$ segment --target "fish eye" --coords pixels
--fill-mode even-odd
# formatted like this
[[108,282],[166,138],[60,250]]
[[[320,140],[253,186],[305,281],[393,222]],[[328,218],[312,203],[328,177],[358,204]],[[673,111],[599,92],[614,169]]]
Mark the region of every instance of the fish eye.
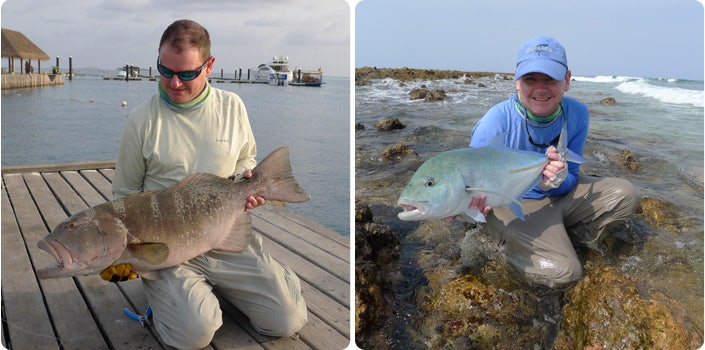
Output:
[[426,181],[425,186],[427,187],[431,187],[435,185],[435,181],[434,179],[430,179]]
[[70,221],[67,225],[68,228],[72,229],[76,227],[76,224],[73,220],[71,223]]

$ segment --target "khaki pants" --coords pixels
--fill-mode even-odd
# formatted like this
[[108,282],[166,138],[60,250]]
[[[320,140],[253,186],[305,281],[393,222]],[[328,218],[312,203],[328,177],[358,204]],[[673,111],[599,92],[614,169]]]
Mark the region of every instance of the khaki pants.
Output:
[[279,263],[261,248],[262,237],[253,232],[253,236],[250,246],[242,253],[235,253],[213,250],[178,266],[160,271],[161,280],[143,280],[146,293],[153,312],[153,321],[155,328],[165,344],[181,349],[199,349],[208,345],[217,329],[222,325],[222,313],[215,292],[230,302],[246,315],[255,329],[262,334],[281,337],[293,334],[302,328],[307,321],[307,311],[306,304],[302,296],[299,278],[290,268]]
[[507,207],[495,208],[486,219],[490,234],[501,243],[500,251],[508,263],[521,272],[530,280],[554,287],[578,280],[583,274],[582,266],[575,252],[566,228],[580,242],[591,248],[596,249],[605,232],[612,226],[627,219],[634,211],[638,201],[634,186],[627,180],[615,178],[600,178],[580,176],[577,185],[565,196],[522,201],[526,222],[519,220]]

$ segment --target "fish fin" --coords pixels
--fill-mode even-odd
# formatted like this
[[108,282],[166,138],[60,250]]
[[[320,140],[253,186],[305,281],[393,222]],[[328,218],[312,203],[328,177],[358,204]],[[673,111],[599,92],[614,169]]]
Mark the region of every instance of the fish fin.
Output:
[[585,162],[585,159],[580,155],[567,148],[568,137],[567,126],[567,122],[564,122],[562,128],[559,138],[557,148],[558,152],[568,161],[575,163],[579,163],[580,164]]
[[[195,173],[189,175],[185,177],[171,188],[175,188],[194,183],[201,183],[224,184],[233,184],[232,180],[212,174],[208,173]],[[165,191],[169,189],[168,187]]]
[[526,221],[522,211],[522,205],[518,202],[513,202],[508,205],[508,206],[511,211],[520,219],[523,221]]
[[216,249],[237,253],[241,252],[249,246],[252,233],[251,217],[249,213],[245,212],[239,215],[229,234],[225,238],[218,246]]
[[477,222],[481,222],[483,223],[487,222],[485,217],[480,211],[477,207],[471,207],[466,210],[466,215],[467,215],[471,218]]
[[294,177],[292,171],[289,158],[289,147],[281,147],[271,153],[266,157],[252,170],[253,174],[252,178],[259,177],[265,178],[269,185],[265,187],[260,195],[267,200],[277,200],[292,203],[304,202],[310,199],[310,195],[303,189],[300,186]]
[[155,265],[165,262],[169,255],[169,247],[164,243],[139,243],[137,244],[129,244],[127,247],[132,254],[132,255],[149,263]]
[[160,270],[149,270],[141,271],[133,270],[142,278],[148,280],[157,280],[161,279]]
[[512,201],[508,206],[514,213],[524,221],[524,217],[522,212],[523,206],[520,201],[503,193],[485,189],[477,188],[466,187],[465,189],[467,193],[478,192],[490,193],[498,195]]
[[575,163],[583,164],[586,160],[583,157],[567,148],[567,150],[563,153],[565,154],[562,153],[566,160]]

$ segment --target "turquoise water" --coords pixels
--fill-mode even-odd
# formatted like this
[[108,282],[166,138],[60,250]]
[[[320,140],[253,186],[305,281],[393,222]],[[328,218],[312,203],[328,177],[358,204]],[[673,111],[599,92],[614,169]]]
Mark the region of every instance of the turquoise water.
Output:
[[[260,84],[211,83],[215,87],[237,93],[245,103],[258,146],[258,160],[280,146],[290,146],[293,171],[301,184],[312,196],[309,202],[289,205],[288,208],[344,235],[349,235],[349,191],[350,175],[349,156],[350,134],[349,121],[350,109],[349,80],[345,78],[327,78],[325,85],[319,88],[301,87],[278,87]],[[116,158],[123,125],[128,111],[152,96],[157,90],[157,81],[126,81],[103,80],[98,77],[79,77],[60,86],[29,89],[3,90],[1,99],[2,165],[44,164],[92,160],[111,160]],[[123,101],[127,102],[127,109],[121,106]]]

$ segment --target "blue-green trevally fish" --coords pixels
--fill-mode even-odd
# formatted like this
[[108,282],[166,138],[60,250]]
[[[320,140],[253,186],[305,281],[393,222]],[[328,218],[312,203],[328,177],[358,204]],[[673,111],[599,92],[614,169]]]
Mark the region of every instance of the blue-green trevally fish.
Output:
[[[545,154],[528,151],[507,148],[503,146],[505,133],[494,138],[490,146],[475,148],[465,148],[443,152],[429,159],[418,168],[401,194],[397,204],[405,210],[398,214],[399,219],[407,221],[415,221],[444,218],[464,214],[479,222],[485,222],[485,216],[475,208],[469,209],[472,198],[486,194],[486,205],[493,207],[507,206],[520,218],[524,220],[520,200],[541,178],[542,170],[549,161]],[[564,124],[557,149],[567,160],[578,163],[585,162],[582,157],[567,149],[566,129]]]

